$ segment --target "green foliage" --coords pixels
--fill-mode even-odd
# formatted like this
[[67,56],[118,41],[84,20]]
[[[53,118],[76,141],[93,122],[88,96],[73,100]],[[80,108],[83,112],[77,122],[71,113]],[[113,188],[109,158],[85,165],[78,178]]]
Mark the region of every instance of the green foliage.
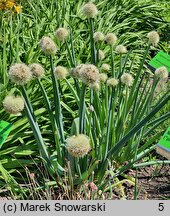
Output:
[[[80,11],[83,1],[41,1],[23,1],[23,12],[16,16],[3,14],[0,20],[0,96],[1,102],[6,94],[21,93],[25,99],[25,111],[22,116],[7,115],[2,108],[0,112],[0,118],[13,123],[13,130],[0,151],[1,173],[0,185],[8,184],[12,194],[20,194],[20,188],[17,182],[23,182],[23,177],[17,177],[17,172],[21,172],[26,181],[24,166],[34,171],[34,166],[43,162],[50,178],[57,181],[58,186],[63,189],[69,183],[68,190],[71,198],[73,198],[72,190],[85,182],[94,182],[102,191],[106,191],[124,182],[109,182],[108,177],[116,178],[128,169],[137,166],[138,161],[155,148],[154,145],[161,135],[160,127],[169,118],[170,113],[164,110],[164,106],[169,111],[169,102],[170,96],[168,90],[155,97],[155,91],[158,81],[146,68],[144,64],[149,57],[151,46],[145,45],[147,41],[145,33],[156,28],[161,32],[164,39],[167,24],[160,14],[160,9],[154,3],[139,3],[135,0],[107,1],[95,1],[100,12],[97,18],[89,21],[82,16]],[[69,68],[73,67],[77,64],[92,62],[100,69],[102,63],[108,63],[113,66],[107,76],[111,77],[114,73],[120,84],[115,88],[110,88],[105,83],[101,84],[100,91],[95,91],[86,86],[82,82],[71,77],[60,81],[56,80],[53,73],[54,65],[63,65]],[[8,76],[8,69],[14,62],[23,62],[27,64],[38,62],[42,64],[46,70],[46,76],[40,80],[33,80],[23,88],[19,88],[10,82]],[[91,139],[91,151],[85,157],[76,159],[67,154],[65,138],[78,133],[84,133]],[[115,51],[115,47],[110,47],[103,43],[99,46],[93,42],[93,31],[114,32],[118,35],[118,44],[124,43],[130,51],[126,54],[118,55]],[[39,50],[39,41],[44,35],[51,36],[55,41],[58,47],[58,53],[53,57],[48,58]],[[61,26],[67,26],[70,30],[70,39],[65,43],[60,43],[54,36],[54,31]],[[126,72],[130,73],[135,78],[132,87],[125,86],[120,82],[121,75]],[[96,51],[99,47],[107,54],[103,62],[96,62]],[[24,198],[29,191],[25,190],[19,198]],[[94,108],[92,112],[88,108],[90,104]],[[83,186],[83,193],[87,194]]]

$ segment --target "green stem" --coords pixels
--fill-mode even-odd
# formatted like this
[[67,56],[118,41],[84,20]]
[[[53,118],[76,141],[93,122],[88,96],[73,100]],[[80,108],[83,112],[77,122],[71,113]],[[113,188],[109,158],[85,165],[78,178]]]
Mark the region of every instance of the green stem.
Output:
[[25,101],[25,112],[29,121],[31,127],[35,138],[39,148],[40,153],[42,157],[45,162],[47,168],[50,174],[54,177],[55,171],[54,173],[53,167],[50,160],[46,147],[41,134],[40,130],[38,126],[34,120],[31,113],[27,103],[27,101]]
[[135,173],[136,171],[135,176],[135,181],[134,194],[134,200],[137,200],[138,194],[138,172],[136,168]]
[[109,103],[109,110],[108,114],[109,112],[108,120],[107,129],[106,136],[106,140],[105,151],[104,160],[106,159],[108,152],[109,145],[110,135],[111,123],[112,111],[112,107],[114,94],[114,90],[112,87],[112,92],[110,96]]
[[75,67],[76,66],[73,58],[72,53],[70,50],[69,45],[68,47],[68,42],[67,41],[65,42],[66,46],[69,56],[71,63],[71,67]]
[[78,81],[78,79],[77,81],[74,77],[74,82],[77,92],[77,93],[79,97],[80,87]]
[[21,91],[24,98],[27,103],[27,105],[34,120],[36,123],[36,117],[35,117],[33,109],[30,101],[26,90],[24,86],[21,86]]
[[98,43],[95,44],[96,52],[96,67],[98,65],[99,61],[99,48]]
[[70,193],[71,199],[73,199],[74,183],[75,169],[74,162],[74,158],[71,157],[73,156],[68,155],[72,158],[70,159],[69,157],[68,166],[68,179],[70,187],[70,191],[69,189]]
[[113,47],[111,44],[110,48],[111,54],[111,65],[112,77],[115,77],[114,62],[114,58]]
[[118,72],[116,75],[116,78],[120,78],[120,77],[122,73],[122,54],[119,54],[120,60],[120,64]]
[[57,80],[54,74],[54,67],[53,63],[52,56],[50,56],[50,60],[51,72],[52,81],[54,94],[54,98],[55,112],[55,116],[57,124],[59,128],[61,142],[64,143],[65,141],[64,134],[64,130],[62,118],[62,112],[60,100],[59,89]]
[[[97,142],[96,127],[95,122],[95,114],[93,110],[91,117],[91,121],[90,119],[91,123],[91,130],[92,128],[91,133],[94,141],[95,147],[96,150]],[[97,110],[97,106],[96,99],[94,96],[94,92],[95,93],[93,89],[90,89],[90,104],[93,106],[94,110]]]
[[59,142],[58,135],[59,137],[59,134],[56,121],[54,117],[50,102],[48,98],[47,94],[44,88],[44,87],[39,79],[37,79],[39,85],[44,99],[46,106],[50,119],[53,131],[55,142],[58,155],[60,163],[62,159],[61,152]]
[[143,55],[143,57],[141,61],[140,60],[140,64],[135,77],[131,90],[129,97],[130,99],[128,101],[128,109],[131,109],[131,107],[133,104],[134,98],[137,93],[138,95],[138,91],[136,91],[136,87],[139,80],[140,80],[139,78],[141,74],[142,70],[143,67],[147,56],[149,52],[150,46],[150,44],[149,44],[146,49]]
[[160,122],[164,121],[170,117],[170,112],[168,112],[158,118],[154,119],[153,121],[149,122],[147,126],[149,127],[150,126]]
[[79,97],[78,97],[77,93],[74,89],[73,87],[67,79],[65,79],[66,82],[70,90],[74,96],[75,99],[77,104],[79,105],[80,101]]
[[145,132],[144,137],[145,137],[152,132],[154,132],[152,131],[156,128],[163,122],[170,118],[170,112],[167,113],[159,118],[155,120],[155,123],[154,121],[149,123],[147,126],[147,127],[151,126],[149,125],[154,122],[154,125]]
[[[134,161],[138,160],[137,159],[137,155],[139,147],[141,140],[141,139],[143,132],[143,127],[140,132],[139,138],[137,143],[135,149]],[[138,194],[138,186],[137,188],[138,184],[138,177],[137,179],[138,173],[136,168],[135,172],[136,170],[135,179],[135,184],[134,195],[134,199],[137,200]]]
[[[79,176],[82,182],[83,182],[82,174],[81,171],[79,163],[79,159],[77,157],[75,160],[78,173]],[[88,197],[84,184],[82,186],[83,188],[86,200],[88,199]]]
[[[139,94],[140,89],[142,86],[142,85],[144,78],[145,74],[143,74],[140,80],[140,82],[138,86],[136,86],[136,92],[133,99],[134,103],[133,104],[132,110],[131,121],[130,125],[134,125],[135,121],[135,115],[137,111],[140,108],[141,109],[140,105],[144,103],[144,97],[146,100],[146,96],[145,92],[146,88],[148,85],[148,83],[150,79],[150,77],[148,77],[146,81],[142,91],[140,95]],[[131,111],[128,108],[127,112]],[[147,95],[149,95],[148,93]]]
[[155,89],[157,84],[157,80],[154,80],[153,84],[150,91],[148,92],[148,96],[144,97],[146,98],[145,102],[144,100],[142,105],[141,103],[141,105],[138,109],[137,115],[136,113],[134,119],[141,119],[145,113],[147,114],[149,113],[149,109],[151,105],[151,104],[154,94]]
[[133,165],[133,168],[139,168],[153,165],[157,165],[160,164],[158,165],[170,164],[170,160],[164,160],[166,161],[162,160],[164,161],[160,160],[158,161],[153,161],[147,162],[136,164]]
[[85,98],[86,86],[84,83],[82,86],[82,89],[80,97],[79,113],[79,132],[80,134],[84,132],[85,130],[85,126],[84,128],[85,124]]
[[70,34],[71,46],[72,60],[73,64],[74,62],[74,67],[76,67],[76,61],[74,48],[74,44],[73,39],[72,30],[70,27]]
[[[142,59],[137,72],[135,78],[135,79],[133,83],[132,89],[135,89],[136,88],[136,84],[138,81],[143,67],[147,56],[149,52],[150,46],[150,45],[149,43],[145,51]],[[135,93],[135,91],[133,91],[132,94],[133,96]]]
[[92,64],[96,64],[96,57],[95,48],[94,37],[93,39],[94,33],[94,19],[92,18],[90,18],[90,36],[91,50],[91,62]]
[[[141,153],[139,154],[135,161],[134,160],[129,162],[127,165],[123,166],[120,166],[122,167],[118,170],[117,171],[112,177],[112,178],[116,178],[114,177],[118,176],[125,171],[131,168],[131,166],[132,168],[134,164],[141,159],[146,155],[148,155],[151,151],[155,149],[155,145],[153,146],[152,146],[146,150],[145,150]],[[108,164],[108,160],[107,160],[103,161],[103,162],[100,167],[98,178],[101,179],[102,182],[102,176],[104,175],[106,168]],[[101,187],[102,189],[102,186]]]
[[[70,51],[70,49],[66,40],[66,46],[68,53],[71,63],[71,67],[76,67],[76,63],[74,51],[74,47],[72,39],[71,40],[71,47],[72,51]],[[78,94],[80,92],[80,88],[78,83],[76,79],[74,77],[74,83]]]
[[170,95],[168,95],[165,99],[152,110],[149,114],[134,127],[115,145],[108,153],[107,156],[107,158],[109,158],[114,154],[118,152],[120,148],[122,148],[127,141],[137,132],[154,116],[170,99]]

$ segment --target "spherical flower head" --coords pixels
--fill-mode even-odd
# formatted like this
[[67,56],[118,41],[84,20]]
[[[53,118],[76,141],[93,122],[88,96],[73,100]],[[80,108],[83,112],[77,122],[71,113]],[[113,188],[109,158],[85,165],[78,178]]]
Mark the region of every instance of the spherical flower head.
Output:
[[79,64],[81,65],[77,65],[75,68],[71,69],[70,74],[72,76],[75,78],[80,78],[81,68],[85,65],[83,64]]
[[57,48],[55,43],[54,42],[50,37],[44,36],[40,41],[40,47],[45,54],[48,55],[52,55],[56,53],[57,52]]
[[133,80],[134,80],[131,74],[128,73],[124,73],[121,77],[121,82],[126,85],[129,86],[131,86],[133,84]]
[[82,11],[83,15],[87,17],[88,18],[93,18],[98,14],[98,10],[96,6],[96,5],[91,2],[89,2],[83,5],[85,6],[82,7]]
[[101,68],[102,68],[103,71],[108,72],[110,69],[110,65],[108,64],[102,64]]
[[99,82],[96,82],[92,83],[88,86],[95,91],[99,91],[100,89],[100,83]]
[[102,82],[106,82],[106,81],[108,78],[107,74],[103,73],[100,73],[99,76],[99,80]]
[[149,41],[153,46],[157,46],[157,44],[158,44],[160,39],[159,34],[155,31],[150,31],[147,36],[149,40]]
[[13,65],[12,65],[9,70],[9,77],[11,80],[13,82],[18,85],[24,85],[28,83],[31,79],[32,78],[32,74],[30,68],[26,65],[22,63],[17,63]]
[[95,65],[91,64],[83,64],[85,65],[81,68],[80,73],[80,77],[83,83],[85,83],[87,85],[97,82],[99,79],[99,71],[97,67]]
[[116,87],[118,85],[119,81],[118,80],[114,78],[111,78],[107,80],[107,85],[110,87]]
[[55,33],[55,36],[61,41],[65,41],[67,38],[69,34],[67,29],[65,28],[58,28]]
[[66,147],[70,155],[72,155],[74,157],[82,157],[84,156],[89,152],[90,148],[90,140],[86,135],[82,134],[77,134],[79,135],[74,135],[70,137],[66,140]]
[[37,63],[34,63],[30,65],[30,69],[32,73],[33,77],[39,78],[43,76],[44,74],[44,69],[42,65]]
[[95,32],[93,36],[95,42],[100,42],[104,40],[104,34],[101,32]]
[[68,74],[68,72],[66,68],[62,66],[57,66],[56,68],[55,66],[54,73],[57,79],[65,79]]
[[105,57],[105,53],[101,50],[98,51],[98,56],[99,60],[103,60]]
[[124,54],[127,53],[127,49],[124,45],[120,44],[122,45],[118,45],[116,48],[116,52],[120,54]]
[[18,96],[13,96],[14,95],[10,96],[6,96],[3,102],[3,106],[6,112],[10,113],[11,114],[18,114],[23,111],[24,107],[24,101],[22,97]]
[[168,77],[168,72],[166,67],[164,66],[161,67],[157,69],[156,68],[155,75],[156,77],[160,79],[167,79]]
[[108,33],[105,37],[105,39],[106,43],[110,45],[114,45],[117,41],[117,36],[113,33]]

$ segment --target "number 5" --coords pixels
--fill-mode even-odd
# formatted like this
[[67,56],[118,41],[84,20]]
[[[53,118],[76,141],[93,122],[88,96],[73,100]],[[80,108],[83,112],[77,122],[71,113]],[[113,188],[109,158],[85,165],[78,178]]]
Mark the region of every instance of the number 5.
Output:
[[164,209],[164,203],[159,203],[158,211],[159,209],[159,211],[163,211]]

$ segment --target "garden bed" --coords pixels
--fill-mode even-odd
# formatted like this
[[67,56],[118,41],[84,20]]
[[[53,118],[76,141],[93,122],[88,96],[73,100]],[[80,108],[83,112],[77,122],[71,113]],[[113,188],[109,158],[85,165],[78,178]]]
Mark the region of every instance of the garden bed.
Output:
[[[68,1],[67,5],[62,1],[41,0],[37,2],[31,0],[22,2],[10,0],[0,1],[0,60],[0,112],[0,121],[8,125],[12,125],[10,133],[5,135],[7,127],[0,124],[0,135],[4,136],[0,144],[0,199],[28,199],[32,200],[41,199],[67,200],[78,199],[96,200],[100,199],[168,199],[170,195],[169,182],[170,178],[169,161],[166,161],[166,165],[161,165],[164,159],[160,157],[160,161],[155,161],[155,149],[165,131],[169,127],[170,111],[169,73],[170,69],[164,61],[150,69],[146,67],[146,63],[150,64],[152,58],[161,51],[167,56],[169,55],[169,37],[167,40],[167,33],[169,26],[167,19],[162,12],[165,8],[164,3],[160,9],[156,3],[133,0],[109,1]],[[147,163],[139,164],[143,159]]]
[[[169,185],[170,179],[170,166],[168,165],[163,165],[158,167],[152,166],[139,169],[138,174],[138,184],[139,194],[138,199],[143,200],[148,200],[169,199],[170,197],[170,183]],[[130,187],[128,188],[127,186],[126,191],[128,201],[129,200],[133,199],[133,195],[134,189]],[[132,170],[128,173],[133,176],[135,176],[135,174]]]

